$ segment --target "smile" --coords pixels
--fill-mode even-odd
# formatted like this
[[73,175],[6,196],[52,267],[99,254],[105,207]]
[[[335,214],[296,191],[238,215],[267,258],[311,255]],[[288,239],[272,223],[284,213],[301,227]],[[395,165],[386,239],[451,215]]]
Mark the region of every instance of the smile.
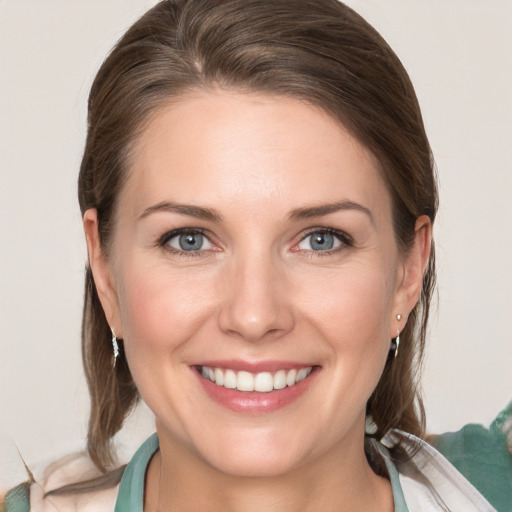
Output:
[[239,391],[266,393],[276,390],[280,390],[294,386],[305,379],[311,374],[313,367],[308,367],[297,369],[281,369],[275,372],[266,372],[252,373],[245,371],[236,371],[229,369],[201,366],[200,371],[203,378],[209,380],[218,386],[228,389],[235,389]]

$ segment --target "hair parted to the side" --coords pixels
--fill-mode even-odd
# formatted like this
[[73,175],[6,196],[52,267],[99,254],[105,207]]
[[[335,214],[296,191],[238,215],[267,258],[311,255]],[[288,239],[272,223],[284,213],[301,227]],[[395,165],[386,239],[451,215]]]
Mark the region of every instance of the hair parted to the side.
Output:
[[[380,35],[354,11],[336,0],[168,0],[164,0],[149,11],[130,28],[104,62],[93,84],[89,99],[88,134],[79,177],[79,200],[82,213],[91,208],[97,209],[101,248],[108,255],[115,224],[116,202],[130,168],[130,150],[151,115],[160,108],[188,92],[216,87],[297,98],[321,108],[337,119],[378,158],[393,201],[393,217],[396,240],[402,253],[406,253],[413,241],[416,218],[427,214],[433,222],[438,208],[434,165],[414,89],[402,64]],[[82,336],[84,366],[91,397],[91,409],[88,434],[88,448],[91,458],[99,468],[105,469],[113,463],[111,440],[139,397],[122,350],[116,367],[112,369],[111,334],[98,298],[92,274],[89,268],[86,275]],[[419,303],[410,314],[401,338],[399,358],[388,358],[382,378],[366,406],[378,428],[376,436],[381,437],[392,427],[422,436],[424,426],[424,412],[418,391],[417,376],[423,353],[430,302],[435,280],[434,251],[433,247]]]

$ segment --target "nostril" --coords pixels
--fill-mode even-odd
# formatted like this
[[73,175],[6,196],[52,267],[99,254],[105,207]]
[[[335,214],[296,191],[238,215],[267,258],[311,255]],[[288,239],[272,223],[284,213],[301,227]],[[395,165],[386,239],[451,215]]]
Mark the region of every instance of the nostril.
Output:
[[279,287],[279,292],[259,273],[260,279],[256,280],[253,274],[251,279],[240,277],[235,285],[226,287],[225,294],[218,311],[218,325],[225,334],[252,342],[274,339],[288,332],[293,329],[294,321],[293,309],[289,303],[290,297],[283,292],[283,288]]

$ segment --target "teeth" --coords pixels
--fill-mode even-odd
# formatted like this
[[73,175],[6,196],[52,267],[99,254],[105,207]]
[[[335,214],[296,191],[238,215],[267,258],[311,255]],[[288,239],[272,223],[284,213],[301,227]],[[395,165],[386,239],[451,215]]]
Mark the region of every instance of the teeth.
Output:
[[[305,379],[308,375],[308,370],[307,368],[303,368],[298,371],[296,379],[296,382],[299,382]],[[211,375],[210,378],[211,380]]]
[[237,386],[236,386],[239,391],[254,391],[254,378],[252,374],[244,371],[239,371],[237,378]]
[[224,376],[222,370],[221,370],[218,368],[216,368],[214,372],[214,377],[213,382],[214,382],[221,386],[224,384]]
[[295,385],[297,374],[297,370],[293,369],[289,371],[286,378],[286,382],[287,386],[292,386],[294,383]]
[[219,368],[213,368],[201,366],[201,375],[205,378],[220,386],[230,389],[236,389],[240,391],[246,391],[269,392],[273,390],[279,390],[292,386],[308,377],[312,370],[312,367],[287,370],[279,370],[275,373],[265,372],[254,374],[244,371],[236,372],[230,369],[226,370]]
[[287,385],[287,381],[286,374],[285,370],[279,370],[274,376],[273,381],[273,385],[274,389],[284,389]]
[[273,390],[274,386],[274,379],[271,373],[267,372],[258,373],[254,379],[254,389],[260,392],[268,392]]
[[224,374],[224,381],[223,386],[229,389],[235,389],[237,386],[237,377],[234,371],[232,370],[227,370]]

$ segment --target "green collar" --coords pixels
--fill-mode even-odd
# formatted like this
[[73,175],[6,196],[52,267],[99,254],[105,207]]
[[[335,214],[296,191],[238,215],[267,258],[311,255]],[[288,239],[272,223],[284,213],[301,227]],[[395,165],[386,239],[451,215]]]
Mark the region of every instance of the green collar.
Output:
[[152,457],[159,449],[159,442],[156,432],[146,440],[136,452],[124,471],[120,484],[114,512],[143,512],[144,491],[145,477],[147,468]]
[[386,465],[392,489],[394,504],[394,512],[408,512],[408,508],[406,504],[399,478],[399,474],[394,464],[392,463],[388,449],[380,443],[378,443],[378,449],[382,456]]
[[[152,457],[159,450],[159,441],[156,433],[147,439],[137,451],[126,468],[120,483],[118,494],[115,507],[115,512],[143,512],[144,490],[145,476],[147,468]],[[389,457],[389,453],[385,447],[380,444],[379,451],[384,459],[390,478],[395,506],[395,512],[408,512],[408,510],[399,480],[398,472]]]

